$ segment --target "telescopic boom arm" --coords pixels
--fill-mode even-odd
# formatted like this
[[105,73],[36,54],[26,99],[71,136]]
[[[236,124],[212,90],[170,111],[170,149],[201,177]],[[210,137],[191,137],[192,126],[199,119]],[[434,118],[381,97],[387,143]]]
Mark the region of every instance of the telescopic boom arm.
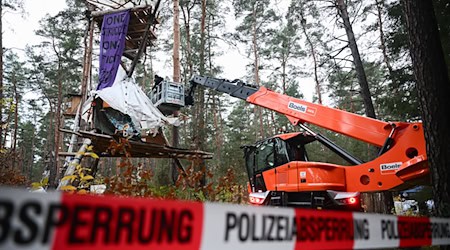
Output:
[[244,100],[255,105],[276,111],[287,116],[290,121],[295,125],[306,122],[331,130],[380,147],[382,146],[392,130],[392,125],[389,123],[358,115],[345,111],[307,102],[302,100],[272,91],[262,86],[258,87],[248,85],[239,80],[236,80],[232,82],[225,79],[221,79],[203,76],[194,76],[191,80],[191,84],[199,85],[219,91]]

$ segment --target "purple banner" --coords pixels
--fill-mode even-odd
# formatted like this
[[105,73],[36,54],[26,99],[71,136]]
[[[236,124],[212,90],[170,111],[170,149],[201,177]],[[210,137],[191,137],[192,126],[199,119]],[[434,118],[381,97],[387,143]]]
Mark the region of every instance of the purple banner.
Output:
[[125,45],[125,39],[128,29],[129,17],[130,19],[129,11],[123,11],[123,12],[108,14],[104,16],[101,32],[100,47],[100,55],[99,62],[100,60],[99,73],[99,83],[97,87],[97,90],[112,86],[114,82],[124,49]]

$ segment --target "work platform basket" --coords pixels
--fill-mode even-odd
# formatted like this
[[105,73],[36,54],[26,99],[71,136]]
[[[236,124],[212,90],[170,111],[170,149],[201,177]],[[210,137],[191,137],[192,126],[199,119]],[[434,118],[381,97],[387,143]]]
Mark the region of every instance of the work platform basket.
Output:
[[153,87],[150,94],[150,97],[153,103],[163,114],[168,115],[173,114],[173,112],[180,109],[180,108],[185,106],[184,95],[184,85],[180,83],[166,81],[164,80],[158,84]]

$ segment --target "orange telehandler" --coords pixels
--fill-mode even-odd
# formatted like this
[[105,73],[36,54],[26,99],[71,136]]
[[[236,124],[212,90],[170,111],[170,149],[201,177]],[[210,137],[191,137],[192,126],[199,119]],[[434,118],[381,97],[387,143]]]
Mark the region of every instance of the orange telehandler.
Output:
[[[388,190],[401,190],[429,181],[429,171],[422,123],[385,122],[336,109],[308,102],[275,92],[263,87],[255,87],[238,80],[233,81],[203,76],[195,76],[190,80],[191,86],[186,98],[187,105],[193,103],[193,93],[197,84],[245,100],[249,103],[269,109],[285,115],[293,125],[301,126],[303,132],[280,134],[251,145],[243,146],[245,159],[249,180],[249,199],[251,203],[263,205],[313,207],[314,208],[354,210],[361,210],[360,192],[374,192]],[[376,158],[368,162],[363,162],[324,136],[311,130],[305,123],[310,123],[373,145],[380,148]],[[305,145],[317,140],[351,165],[345,166],[322,162],[309,161]]]

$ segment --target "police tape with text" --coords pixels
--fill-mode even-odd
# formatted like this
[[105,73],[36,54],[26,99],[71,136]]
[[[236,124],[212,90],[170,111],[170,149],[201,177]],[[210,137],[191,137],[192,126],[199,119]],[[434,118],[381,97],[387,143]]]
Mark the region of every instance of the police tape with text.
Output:
[[357,249],[385,247],[403,247],[437,245],[450,245],[450,219],[382,215],[359,213],[285,208],[257,207],[204,203],[169,201],[135,198],[122,198],[110,196],[73,195],[62,193],[37,194],[21,190],[3,188],[0,193],[0,249],[97,249],[147,249],[152,246],[161,249],[259,249]]

